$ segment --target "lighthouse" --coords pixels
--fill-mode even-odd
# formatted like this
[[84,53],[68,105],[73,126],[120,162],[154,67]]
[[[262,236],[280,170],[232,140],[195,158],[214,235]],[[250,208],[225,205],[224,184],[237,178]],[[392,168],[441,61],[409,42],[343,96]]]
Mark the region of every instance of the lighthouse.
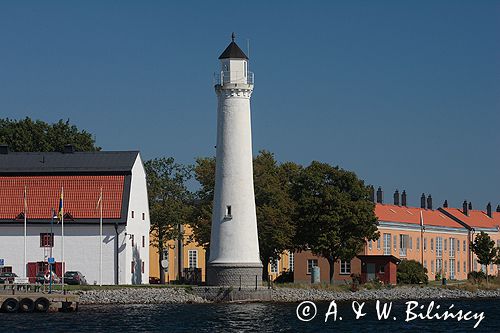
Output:
[[210,254],[207,269],[207,284],[216,286],[253,287],[260,285],[262,275],[262,264],[260,260],[253,180],[253,167],[251,125],[250,100],[254,85],[254,76],[248,69],[248,58],[236,43],[233,33],[231,42],[219,57],[221,68],[219,72],[215,74],[215,91],[218,99],[217,114],[216,177],[211,231]]

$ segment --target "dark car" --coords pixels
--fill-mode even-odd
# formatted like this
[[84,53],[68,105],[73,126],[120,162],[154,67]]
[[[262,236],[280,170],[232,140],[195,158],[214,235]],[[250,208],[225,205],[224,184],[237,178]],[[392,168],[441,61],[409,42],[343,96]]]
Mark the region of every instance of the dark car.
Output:
[[14,273],[8,272],[2,272],[4,273],[0,273],[0,283],[4,284],[7,283],[13,283],[15,278],[18,276]]
[[67,271],[64,275],[64,282],[68,284],[69,285],[85,285],[88,283],[85,279],[85,277],[81,272],[77,271]]

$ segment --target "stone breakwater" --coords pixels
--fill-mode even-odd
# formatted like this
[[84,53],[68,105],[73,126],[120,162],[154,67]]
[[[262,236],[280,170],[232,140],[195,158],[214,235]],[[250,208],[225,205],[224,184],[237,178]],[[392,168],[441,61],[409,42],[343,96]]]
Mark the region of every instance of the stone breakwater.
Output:
[[123,288],[121,289],[97,290],[82,291],[74,292],[80,296],[80,304],[163,304],[186,303],[206,303],[209,302],[200,297],[192,294],[183,288]]
[[[283,288],[277,288],[271,291],[271,299],[275,302],[300,302],[305,300],[316,301],[329,301],[333,300],[340,301],[363,300],[405,300],[426,299],[430,300],[449,299],[472,298],[500,298],[500,289],[494,290],[480,290],[473,292],[461,290],[430,287],[396,287],[398,288],[384,289],[361,290],[356,292],[344,291],[333,291],[317,289]],[[208,303],[210,302],[201,297],[191,293],[189,289],[179,288],[128,288],[101,290],[78,291],[73,293],[80,295],[80,304],[161,304],[184,303]]]
[[355,292],[345,291],[340,292],[316,289],[277,288],[273,290],[272,299],[276,302],[298,302],[306,300],[315,301],[329,301],[333,300],[340,301],[365,300],[404,300],[427,299],[431,300],[446,299],[475,298],[500,298],[500,289],[494,290],[480,290],[473,292],[461,290],[430,287],[395,287],[397,288],[384,289],[360,290]]

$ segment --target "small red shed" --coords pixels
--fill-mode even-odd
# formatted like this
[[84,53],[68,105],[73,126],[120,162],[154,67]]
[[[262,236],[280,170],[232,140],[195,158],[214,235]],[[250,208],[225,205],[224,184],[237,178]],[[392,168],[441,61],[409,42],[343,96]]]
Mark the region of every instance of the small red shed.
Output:
[[390,255],[359,255],[357,256],[361,261],[361,283],[365,283],[373,280],[377,278],[385,284],[397,285],[397,266],[401,260],[394,256]]

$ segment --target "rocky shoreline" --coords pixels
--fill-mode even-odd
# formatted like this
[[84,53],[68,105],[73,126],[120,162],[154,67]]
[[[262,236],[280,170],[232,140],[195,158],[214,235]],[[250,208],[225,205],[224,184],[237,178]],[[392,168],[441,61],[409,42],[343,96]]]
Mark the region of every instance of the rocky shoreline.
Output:
[[[316,301],[329,301],[334,300],[339,301],[362,300],[404,300],[427,299],[433,300],[446,299],[500,298],[500,289],[494,290],[480,290],[473,292],[462,290],[431,287],[399,287],[388,289],[361,290],[356,292],[344,291],[333,291],[317,289],[285,288],[275,288],[271,292],[273,302],[300,302],[305,300]],[[192,293],[187,288],[127,288],[100,290],[78,291],[73,293],[80,296],[80,304],[84,305],[91,304],[173,304],[200,303],[210,303],[210,302]]]

